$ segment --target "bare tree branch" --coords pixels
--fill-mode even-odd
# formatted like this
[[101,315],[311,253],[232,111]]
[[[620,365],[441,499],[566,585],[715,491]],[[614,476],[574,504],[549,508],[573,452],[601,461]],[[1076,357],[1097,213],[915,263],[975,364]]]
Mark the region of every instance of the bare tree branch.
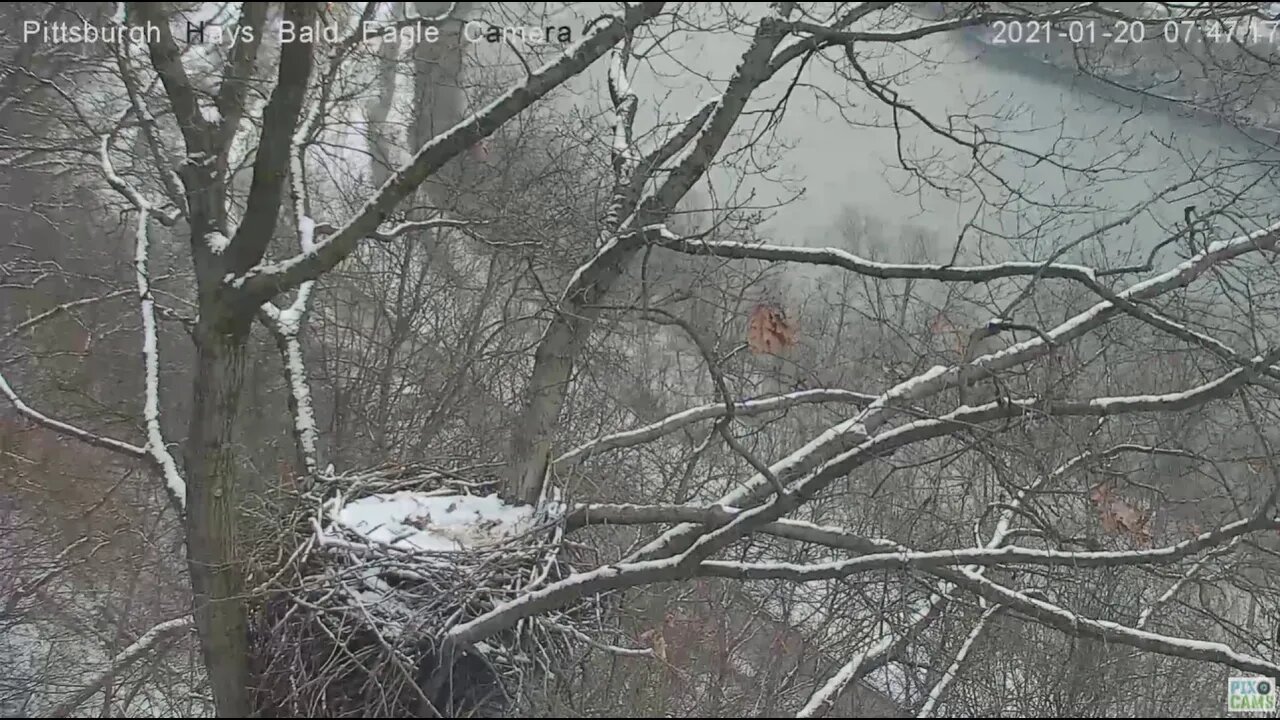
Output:
[[[601,437],[579,446],[563,454],[554,460],[555,469],[560,472],[599,453],[649,442],[704,420],[722,417],[726,412],[726,407],[720,403],[694,407],[671,415],[646,426]],[[733,414],[744,417],[774,412],[799,405],[818,403],[866,403],[874,400],[876,395],[836,389],[810,389],[778,396],[734,402]]]
[[[289,171],[295,135],[302,122],[301,113],[312,72],[314,51],[309,42],[292,42],[283,44],[276,85],[263,113],[263,128],[253,168],[253,174],[243,218],[225,251],[227,273],[240,274],[261,261],[275,232]],[[316,3],[292,3],[284,6],[284,21],[299,27],[312,25],[318,9]]]
[[1004,610],[1004,606],[996,604],[984,611],[957,652],[951,664],[930,690],[926,701],[917,714],[921,718],[930,717],[952,682],[955,678],[973,646],[994,616]]
[[182,54],[172,34],[168,18],[160,6],[150,3],[129,2],[128,6],[128,17],[140,19],[149,28],[156,29],[147,33],[151,61],[164,86],[189,153],[207,153],[211,150],[210,124],[205,118],[199,104],[198,97],[182,61]]
[[110,135],[103,135],[100,148],[101,169],[109,184],[134,205],[138,216],[135,234],[135,276],[143,325],[142,351],[145,377],[144,410],[148,439],[146,449],[161,471],[169,497],[180,515],[185,512],[187,503],[187,487],[164,437],[160,420],[160,366],[155,301],[151,291],[149,265],[150,252],[148,224],[153,210],[152,204],[115,173],[110,157]]
[[1131,628],[1118,623],[1085,617],[1052,603],[1006,587],[967,570],[960,570],[956,584],[995,603],[1007,605],[1010,609],[1074,637],[1089,637],[1166,655],[1215,663],[1245,671],[1271,676],[1280,675],[1280,665],[1239,652],[1224,644],[1164,635]]
[[[520,620],[590,594],[657,582],[667,582],[696,576],[701,563],[712,554],[727,547],[740,538],[781,517],[827,487],[832,482],[875,458],[882,458],[904,446],[974,426],[982,422],[1029,413],[1051,416],[1103,416],[1121,413],[1185,409],[1231,395],[1256,373],[1241,368],[1189,391],[1164,395],[1106,398],[1068,404],[1036,400],[1003,400],[975,408],[963,407],[939,418],[918,420],[871,437],[853,449],[822,464],[817,470],[789,485],[785,494],[771,494],[763,503],[734,514],[728,523],[709,529],[698,526],[699,536],[681,553],[653,559],[632,560],[586,572],[577,573],[488,612],[449,631],[451,639],[464,643],[473,643],[490,634],[510,627]],[[1258,358],[1258,364],[1274,361],[1280,349]]]
[[188,615],[159,623],[151,628],[130,645],[113,657],[108,668],[89,679],[85,686],[70,697],[45,712],[47,717],[67,717],[114,679],[157,650],[162,643],[194,628],[194,620]]
[[1042,550],[1014,546],[930,551],[918,551],[903,547],[898,552],[867,555],[851,559],[804,565],[789,563],[746,563],[723,561],[703,561],[699,573],[711,576],[751,580],[782,579],[794,582],[807,582],[845,577],[860,572],[893,568],[904,569],[928,569],[963,564],[971,567],[1013,564],[1090,568],[1094,567],[1153,566],[1175,563],[1208,549],[1217,547],[1251,533],[1280,527],[1275,519],[1244,519],[1174,545],[1149,550],[1085,552]]
[[[891,409],[941,392],[958,384],[964,368],[937,366],[896,385],[856,416],[831,428],[770,468],[784,482],[789,482],[846,448],[863,441],[888,421]],[[1148,300],[1191,283],[1219,264],[1257,252],[1273,251],[1280,238],[1280,223],[1232,239],[1214,243],[1192,258],[1165,272],[1133,285],[1117,295],[1126,300]],[[1050,351],[1051,347],[1044,337],[1039,336],[976,359],[970,366],[990,373],[1017,366]],[[1076,315],[1047,333],[1048,339],[1060,344],[1082,336],[1109,321],[1120,309],[1111,302],[1103,301]],[[701,531],[695,526],[685,526],[672,529],[634,554],[632,560],[653,559],[684,551]],[[747,505],[762,499],[770,487],[766,478],[755,476],[719,501],[726,505]]]
[[628,32],[660,13],[666,3],[637,3],[629,6],[623,15],[594,30],[556,60],[546,65],[468,118],[420,148],[411,161],[391,176],[357,214],[333,235],[318,243],[315,252],[297,256],[279,264],[256,267],[238,277],[229,277],[229,282],[253,297],[264,300],[280,292],[294,287],[336,266],[352,252],[361,239],[370,235],[390,214],[392,209],[428,177],[467,148],[490,135],[504,123],[584,69],[602,55]]
[[22,401],[0,372],[0,393],[7,397],[17,411],[38,425],[99,448],[122,454],[135,459],[152,460],[152,456],[147,449],[93,433],[73,425],[56,420],[32,408]]

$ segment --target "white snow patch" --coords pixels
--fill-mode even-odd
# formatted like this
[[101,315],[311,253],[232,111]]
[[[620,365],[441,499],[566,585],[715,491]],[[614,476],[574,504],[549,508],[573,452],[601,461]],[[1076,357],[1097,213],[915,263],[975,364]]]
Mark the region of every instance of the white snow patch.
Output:
[[222,123],[222,117],[220,111],[214,105],[201,103],[200,107],[201,113],[205,121],[217,125]]
[[315,223],[312,218],[304,214],[299,214],[298,223],[300,236],[299,238],[301,250],[305,253],[309,253],[314,252],[315,248],[314,236],[315,234]]
[[279,332],[288,338],[295,338],[300,333],[303,311],[294,305],[282,310],[277,310],[276,315],[276,319],[279,326]]
[[373,495],[350,502],[337,511],[335,521],[373,541],[409,551],[450,552],[477,548],[494,544],[529,531],[534,523],[533,507],[508,505],[497,496],[474,496],[456,495],[436,496],[407,491]]
[[215,231],[205,234],[205,241],[212,252],[216,255],[222,254],[230,244],[230,239],[225,235],[220,232]]
[[613,93],[617,99],[617,104],[614,110],[614,119],[613,152],[631,163],[638,159],[627,138],[627,115],[634,110],[635,99],[632,93],[621,50],[615,49],[609,71],[609,80]]
[[[280,313],[280,325],[283,329],[288,321],[294,329],[293,334],[286,334],[288,381],[297,406],[294,419],[296,432],[302,444],[308,472],[314,472],[316,463],[317,431],[302,352],[296,333],[299,322],[297,309],[291,308]],[[291,316],[286,321],[286,312]]]
[[667,163],[667,167],[674,171],[683,166],[697,149],[703,133],[711,121],[711,116],[719,109],[724,96],[720,95],[709,99],[705,102],[690,116],[691,120],[701,117],[705,114],[706,119],[700,122],[702,129]]
[[632,92],[629,78],[627,76],[621,48],[614,50],[610,68],[610,79],[614,84],[615,90],[621,99]]

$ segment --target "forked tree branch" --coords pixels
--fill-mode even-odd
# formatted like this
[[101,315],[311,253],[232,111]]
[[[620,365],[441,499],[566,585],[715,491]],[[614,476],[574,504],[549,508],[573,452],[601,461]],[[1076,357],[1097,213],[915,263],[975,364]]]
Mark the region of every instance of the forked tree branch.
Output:
[[[1046,333],[996,352],[976,358],[968,367],[938,365],[887,390],[869,406],[853,417],[832,427],[769,468],[784,482],[791,481],[838,454],[864,441],[889,421],[893,409],[957,387],[966,370],[973,368],[992,373],[1016,367],[1051,351],[1050,341],[1060,345],[1082,337],[1113,319],[1122,310],[1112,302],[1102,301],[1062,323]],[[1129,301],[1149,300],[1192,283],[1220,264],[1256,253],[1274,251],[1280,239],[1280,222],[1232,239],[1214,243],[1193,257],[1164,272],[1132,285],[1116,296]],[[699,526],[685,525],[670,530],[632,555],[631,560],[657,559],[681,553],[703,533]],[[764,477],[756,475],[719,500],[721,505],[748,506],[765,498],[772,487]]]
[[135,208],[138,216],[135,234],[135,274],[140,312],[143,324],[142,353],[144,365],[144,405],[143,412],[148,440],[145,448],[159,468],[170,500],[180,515],[186,511],[186,483],[164,437],[160,419],[160,370],[158,329],[149,269],[150,251],[149,221],[154,210],[152,204],[115,172],[110,157],[110,135],[103,135],[100,148],[101,169],[109,185],[127,199]]
[[262,29],[269,7],[266,3],[250,2],[241,2],[238,24],[235,30],[237,40],[227,58],[220,76],[221,80],[215,101],[221,120],[216,146],[221,155],[229,152],[243,116],[263,33]]
[[189,153],[209,153],[211,149],[210,121],[206,120],[200,108],[197,95],[182,60],[182,54],[170,28],[169,19],[158,4],[143,2],[128,2],[127,6],[129,18],[140,18],[147,26],[148,47],[152,65],[159,75],[172,107]]
[[[262,135],[258,143],[244,215],[226,251],[226,272],[239,275],[261,261],[275,232],[281,206],[286,194],[286,186],[297,130],[306,124],[302,112],[310,81],[314,62],[314,49],[311,43],[303,42],[283,43],[276,85],[263,113]],[[317,3],[287,3],[284,7],[284,20],[300,27],[311,25],[319,9]]]
[[318,243],[314,252],[301,254],[280,263],[254,267],[242,275],[229,277],[227,282],[261,301],[313,279],[335,267],[353,252],[360,240],[370,235],[388,218],[395,207],[425,180],[451,160],[479,141],[488,137],[506,122],[586,68],[630,32],[662,11],[664,2],[631,3],[622,15],[597,28],[556,59],[540,69],[474,114],[425,144],[405,166],[391,176],[355,216],[333,235]]
[[[652,559],[628,561],[573,575],[500,606],[451,630],[448,637],[465,645],[510,627],[526,617],[568,604],[581,597],[605,591],[696,577],[704,560],[796,508],[838,480],[871,461],[884,458],[909,445],[974,427],[980,423],[1027,414],[1049,416],[1105,416],[1124,413],[1183,410],[1232,395],[1257,373],[1240,368],[1188,391],[1161,395],[1097,398],[1087,401],[1061,403],[1036,399],[1007,399],[974,408],[966,406],[938,418],[918,420],[868,438],[854,448],[826,462],[812,472],[788,485],[786,494],[770,494],[762,503],[733,514],[726,523],[710,528],[699,525],[697,538],[682,552]],[[1280,349],[1258,358],[1257,365],[1275,361]]]

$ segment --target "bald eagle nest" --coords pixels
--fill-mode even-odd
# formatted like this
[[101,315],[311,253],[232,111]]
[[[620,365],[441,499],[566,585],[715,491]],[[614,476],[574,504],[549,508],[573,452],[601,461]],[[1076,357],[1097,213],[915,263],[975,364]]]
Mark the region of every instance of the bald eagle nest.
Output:
[[276,533],[263,547],[273,548],[270,562],[258,557],[255,581],[259,602],[251,635],[258,715],[264,717],[491,717],[519,711],[523,694],[581,660],[605,599],[592,596],[551,616],[536,616],[465,648],[446,641],[450,630],[572,572],[575,550],[563,541],[563,506],[551,501],[538,508],[508,505],[487,491],[494,483],[422,467],[395,467],[338,476],[323,476],[311,487],[288,498],[288,509],[274,508]]

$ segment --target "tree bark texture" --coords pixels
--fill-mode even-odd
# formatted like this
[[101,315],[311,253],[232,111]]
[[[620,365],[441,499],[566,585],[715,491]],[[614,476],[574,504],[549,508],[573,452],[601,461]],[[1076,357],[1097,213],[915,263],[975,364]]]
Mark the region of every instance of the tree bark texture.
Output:
[[196,335],[197,367],[185,460],[188,485],[188,557],[194,600],[194,613],[218,717],[245,717],[249,712],[250,669],[247,614],[244,602],[245,583],[239,523],[242,490],[235,451],[235,422],[245,375],[249,323],[226,307],[203,308]]

